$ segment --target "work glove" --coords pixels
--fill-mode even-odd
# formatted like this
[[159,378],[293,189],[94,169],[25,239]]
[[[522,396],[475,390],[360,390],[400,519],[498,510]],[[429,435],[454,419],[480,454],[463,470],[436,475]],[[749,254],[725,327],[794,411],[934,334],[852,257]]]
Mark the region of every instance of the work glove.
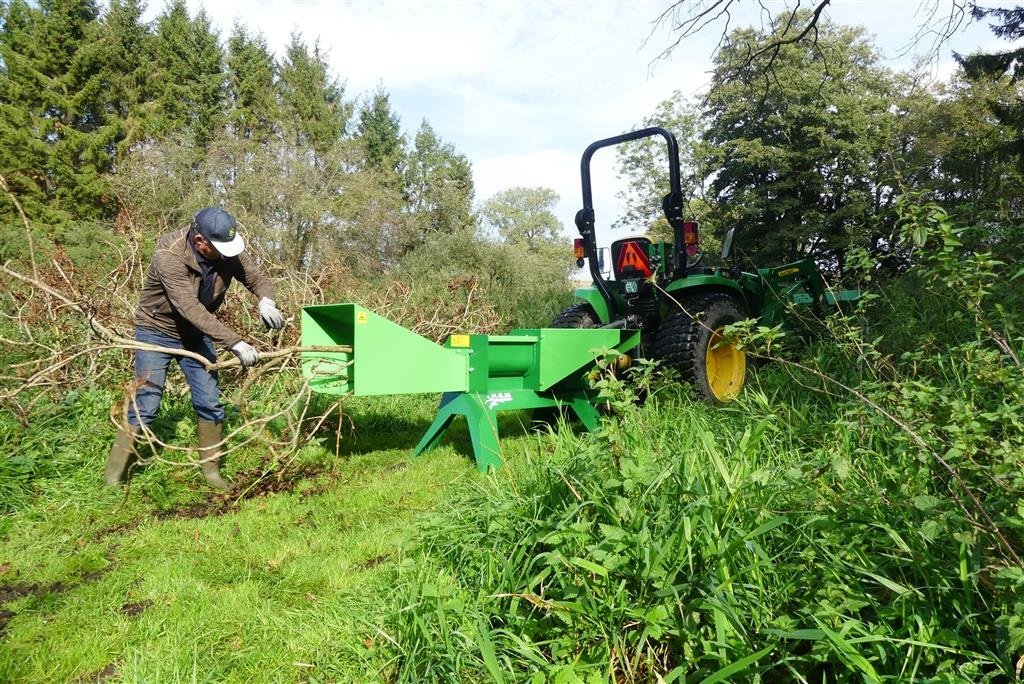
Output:
[[242,367],[249,367],[257,363],[259,359],[259,355],[256,349],[244,341],[240,341],[230,348],[230,351],[240,360]]
[[275,302],[264,296],[259,302],[258,307],[260,317],[265,326],[270,329],[279,330],[283,328],[285,324],[285,319],[283,314],[276,307]]

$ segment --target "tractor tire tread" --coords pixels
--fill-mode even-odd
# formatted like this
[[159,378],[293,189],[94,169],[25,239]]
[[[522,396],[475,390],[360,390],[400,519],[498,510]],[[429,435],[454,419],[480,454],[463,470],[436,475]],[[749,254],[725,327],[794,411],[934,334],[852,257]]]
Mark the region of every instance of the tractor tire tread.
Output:
[[703,400],[719,403],[711,393],[705,377],[706,373],[699,362],[699,354],[702,341],[707,345],[707,330],[702,328],[702,322],[714,308],[726,308],[723,313],[736,320],[743,319],[743,308],[735,298],[723,293],[706,293],[680,299],[681,309],[673,310],[663,321],[657,331],[654,344],[655,356],[663,365],[679,373],[682,380],[692,385]]
[[564,310],[555,317],[548,327],[553,328],[571,329],[586,328],[593,328],[599,325],[598,319],[591,306],[586,303],[577,303]]

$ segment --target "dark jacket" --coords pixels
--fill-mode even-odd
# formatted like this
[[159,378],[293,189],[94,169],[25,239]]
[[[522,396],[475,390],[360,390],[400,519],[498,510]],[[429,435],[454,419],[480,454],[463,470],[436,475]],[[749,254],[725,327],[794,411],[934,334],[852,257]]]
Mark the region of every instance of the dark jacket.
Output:
[[213,313],[223,302],[226,291],[232,280],[237,279],[259,298],[274,298],[273,288],[268,278],[261,273],[246,252],[234,257],[218,259],[215,263],[215,276],[212,302],[209,309],[199,301],[199,291],[202,279],[200,266],[188,237],[188,228],[183,228],[160,238],[147,274],[134,319],[135,326],[153,329],[181,339],[192,339],[204,334],[223,347],[231,347],[243,338],[219,321]]

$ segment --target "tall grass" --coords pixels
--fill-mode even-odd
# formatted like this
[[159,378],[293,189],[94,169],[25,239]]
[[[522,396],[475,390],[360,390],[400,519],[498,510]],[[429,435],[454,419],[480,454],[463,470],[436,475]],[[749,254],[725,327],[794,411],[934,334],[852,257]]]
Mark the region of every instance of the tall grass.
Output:
[[740,406],[717,412],[667,388],[591,437],[561,439],[556,456],[549,462],[509,469],[451,501],[424,525],[420,561],[404,570],[404,602],[392,625],[402,649],[401,680],[555,680],[679,681],[770,680],[823,681],[940,678],[968,682],[1012,674],[1014,665],[1001,621],[1015,612],[1009,596],[991,593],[982,565],[983,551],[969,527],[936,535],[929,478],[888,459],[872,463],[855,457],[859,442],[842,428],[838,410],[832,432],[800,432],[801,398],[792,393],[781,411],[778,377],[763,380],[777,394],[770,401],[764,390],[752,389]]
[[[1011,312],[1013,270],[985,252],[965,249],[941,209],[908,207],[903,228],[923,252],[920,267],[882,289],[873,288],[853,316],[833,322],[799,362],[787,356],[761,369],[738,403],[718,410],[692,401],[682,389],[652,381],[647,368],[631,379],[604,379],[602,387],[618,413],[596,433],[579,438],[560,432],[552,458],[520,463],[463,492],[423,525],[418,557],[401,575],[401,604],[390,625],[399,648],[398,679],[405,681],[932,681],[953,682],[1019,681],[1024,663],[1024,534],[1024,381],[1020,316]],[[781,330],[748,332],[751,345],[778,341]],[[636,391],[650,395],[642,407],[631,400]]]
[[[65,382],[0,412],[0,574],[9,590],[0,680],[50,681],[109,676],[126,680],[594,681],[1019,681],[1024,653],[1024,573],[1016,559],[1024,548],[1023,334],[1015,269],[983,253],[964,252],[943,216],[927,212],[907,221],[921,230],[930,257],[900,281],[870,290],[860,311],[825,330],[822,341],[760,369],[738,403],[711,409],[642,365],[634,376],[599,380],[614,413],[596,434],[553,433],[502,440],[506,467],[480,478],[449,448],[409,463],[404,453],[428,425],[436,406],[432,399],[386,398],[346,403],[346,420],[325,425],[294,456],[296,488],[209,510],[196,472],[159,463],[138,473],[128,494],[102,490],[98,477],[114,429],[107,414],[130,373],[126,357],[114,350],[69,368]],[[194,442],[188,396],[171,390],[158,427],[171,444]],[[268,415],[292,389],[284,376],[254,384],[246,393],[247,412]],[[229,457],[228,475],[263,473],[278,457],[258,440]],[[50,332],[40,325],[34,338],[88,337],[84,327]],[[771,340],[779,331],[752,331],[750,344]],[[24,357],[20,346],[2,350],[12,364]]]

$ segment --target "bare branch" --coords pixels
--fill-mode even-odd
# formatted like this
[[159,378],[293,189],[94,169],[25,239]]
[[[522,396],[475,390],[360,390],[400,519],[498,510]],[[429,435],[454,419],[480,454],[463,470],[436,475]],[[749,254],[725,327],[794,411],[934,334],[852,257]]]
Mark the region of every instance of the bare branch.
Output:
[[14,205],[24,225],[29,252],[30,260],[32,266],[33,276],[38,279],[38,274],[30,225],[27,216],[15,194],[11,191],[5,177],[0,173],[0,187],[8,196],[11,201]]
[[[158,352],[192,359],[200,363],[210,372],[242,368],[240,361],[235,358],[222,361],[212,362],[201,355],[187,350],[143,343],[118,335],[98,321],[93,312],[88,311],[85,307],[73,301],[60,292],[40,281],[18,273],[5,264],[0,266],[0,270],[8,276],[25,283],[74,309],[86,318],[90,326],[107,344],[93,346],[38,372],[26,381],[29,387],[41,377],[64,366],[74,358],[90,351],[116,348]],[[294,346],[267,352],[260,352],[260,358],[266,360],[292,356],[306,352],[314,352],[351,353],[351,346],[335,345],[337,346]],[[23,387],[15,391],[22,391]]]
[[944,2],[937,0],[921,0],[918,9],[915,13],[920,18],[918,27],[914,35],[908,42],[896,55],[903,57],[930,36],[933,44],[926,53],[926,59],[933,61],[937,58],[942,46],[954,35],[970,22],[968,10],[969,0],[950,0],[948,14],[941,15],[940,11]]
[[[773,17],[771,8],[765,0],[757,0],[762,19],[762,33],[768,33],[768,38],[763,46],[749,51],[739,63],[727,67],[711,87],[712,92],[721,84],[737,78],[759,60],[767,56],[767,60],[750,79],[763,78],[770,83],[775,62],[783,46],[809,41],[816,49],[818,42],[818,27],[824,11],[832,0],[797,0],[785,10],[789,15]],[[688,38],[713,27],[721,33],[713,52],[717,55],[726,42],[732,26],[732,10],[740,5],[741,0],[676,0],[652,21],[652,28],[644,42],[648,43],[659,28],[666,28],[677,35],[674,40],[662,50],[653,61],[666,59]],[[921,0],[917,12],[919,23],[915,34],[898,55],[902,56],[926,40],[933,41],[926,54],[929,60],[934,61],[945,43],[972,21],[970,10],[976,3],[972,0],[950,0],[947,13],[945,3],[938,0]],[[807,22],[795,33],[798,17],[809,11]],[[765,30],[765,24],[772,26],[771,30]]]

